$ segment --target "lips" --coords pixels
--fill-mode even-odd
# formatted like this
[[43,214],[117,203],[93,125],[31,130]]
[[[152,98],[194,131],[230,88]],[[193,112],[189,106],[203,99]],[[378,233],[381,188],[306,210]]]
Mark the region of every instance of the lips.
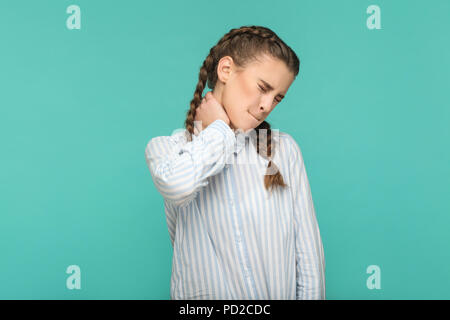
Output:
[[261,120],[254,116],[249,112],[249,113],[255,120],[260,121],[261,121]]

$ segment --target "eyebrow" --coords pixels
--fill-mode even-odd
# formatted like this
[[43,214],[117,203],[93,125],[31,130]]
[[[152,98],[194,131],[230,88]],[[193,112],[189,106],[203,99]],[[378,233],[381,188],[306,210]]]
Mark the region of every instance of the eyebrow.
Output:
[[[263,80],[264,79],[259,78],[260,82],[261,80],[265,86],[270,90],[274,90],[274,89],[270,84]],[[282,98],[286,97],[285,96],[281,94],[277,94]]]

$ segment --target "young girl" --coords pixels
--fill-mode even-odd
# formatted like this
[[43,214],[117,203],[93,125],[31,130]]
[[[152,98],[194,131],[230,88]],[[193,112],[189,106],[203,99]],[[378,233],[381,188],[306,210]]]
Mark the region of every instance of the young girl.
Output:
[[[163,197],[169,233],[174,250],[170,294],[171,299],[325,299],[325,266],[323,248],[304,162],[299,146],[289,134],[273,130],[265,119],[283,98],[299,71],[299,60],[294,52],[270,29],[258,26],[245,26],[226,33],[211,50],[200,70],[199,79],[185,124],[186,129],[168,136],[152,137],[145,150],[146,160],[155,186]],[[214,90],[201,97],[206,84]]]

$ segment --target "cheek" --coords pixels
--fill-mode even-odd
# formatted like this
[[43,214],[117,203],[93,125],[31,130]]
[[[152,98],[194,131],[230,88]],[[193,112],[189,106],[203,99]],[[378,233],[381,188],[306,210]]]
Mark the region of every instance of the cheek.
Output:
[[241,77],[235,79],[231,85],[227,88],[223,98],[223,104],[228,114],[232,116],[239,116],[243,112],[247,111],[252,106],[258,103],[259,96],[256,87],[247,79]]
[[243,77],[239,79],[239,86],[241,99],[242,99],[248,102],[254,100],[255,96],[255,90],[254,85],[252,85],[251,81]]
[[234,84],[233,93],[231,93],[229,98],[232,99],[233,103],[232,105],[235,111],[241,113],[250,109],[253,109],[254,105],[258,104],[259,94],[255,91],[255,87],[249,80],[242,77],[235,81]]

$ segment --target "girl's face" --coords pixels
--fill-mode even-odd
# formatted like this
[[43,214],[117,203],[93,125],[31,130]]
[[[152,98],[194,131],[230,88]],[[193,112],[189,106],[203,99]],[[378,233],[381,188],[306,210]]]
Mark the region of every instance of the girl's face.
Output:
[[231,127],[234,129],[241,129],[245,131],[255,128],[266,119],[270,113],[283,98],[294,79],[294,74],[288,70],[284,62],[266,55],[258,57],[257,61],[252,62],[243,69],[238,69],[234,63],[232,58],[228,56],[224,57],[219,61],[218,68],[218,80],[213,91],[213,95],[225,109],[230,120]]

